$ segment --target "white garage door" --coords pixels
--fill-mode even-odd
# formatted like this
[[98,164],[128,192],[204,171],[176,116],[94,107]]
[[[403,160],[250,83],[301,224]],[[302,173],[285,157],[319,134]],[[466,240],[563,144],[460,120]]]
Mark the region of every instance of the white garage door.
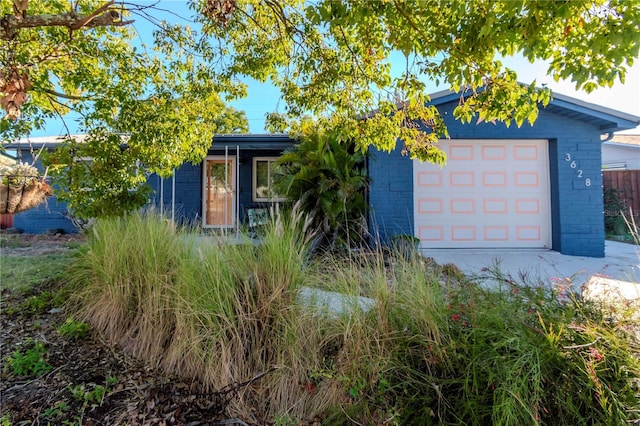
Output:
[[551,230],[549,184],[548,140],[447,140],[440,142],[440,148],[447,153],[447,164],[441,168],[436,165],[414,161],[414,228],[423,248],[547,248],[551,246]]

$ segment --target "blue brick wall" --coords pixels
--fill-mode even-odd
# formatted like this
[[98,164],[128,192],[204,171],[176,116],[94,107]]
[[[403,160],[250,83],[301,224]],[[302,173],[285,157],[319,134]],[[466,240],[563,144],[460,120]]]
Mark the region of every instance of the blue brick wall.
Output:
[[[55,195],[47,198],[45,202],[37,207],[14,215],[14,227],[20,229],[26,233],[37,234],[44,233],[48,230],[61,229],[65,232],[70,233],[78,233],[77,229],[69,219],[65,217],[68,211],[66,203],[58,201]],[[32,164],[33,158],[29,151],[22,151],[20,161]],[[39,161],[34,165],[43,173],[44,169]]]
[[[193,165],[185,164],[175,171],[175,188],[176,196],[175,200],[176,220],[180,223],[187,223],[199,226],[202,225],[202,192],[203,188],[202,173],[202,164]],[[268,207],[271,203],[257,203],[252,201],[252,165],[254,157],[278,157],[282,151],[270,150],[260,150],[246,151],[242,150],[240,154],[240,161],[237,165],[239,176],[237,191],[239,199],[239,211],[238,218],[241,223],[247,222],[247,208]],[[168,216],[171,212],[172,178],[164,178],[163,198],[164,214]],[[159,210],[160,202],[160,177],[153,175],[148,179],[154,192],[149,203]],[[223,151],[210,151],[208,155],[225,156]],[[235,156],[235,150],[230,150],[229,156]]]
[[413,162],[408,157],[400,155],[402,147],[399,143],[395,150],[390,153],[371,149],[367,167],[371,181],[369,195],[371,225],[370,229],[375,241],[386,242],[391,236],[399,234],[409,234],[414,235],[413,190]]
[[40,234],[52,230],[62,229],[66,233],[77,233],[78,229],[73,224],[70,220],[65,217],[67,210],[66,203],[58,202],[55,196],[47,198],[46,202],[37,207],[14,215],[14,227],[20,229],[26,233],[35,234]]
[[[175,206],[176,222],[183,224],[200,224],[201,208],[202,169],[200,164],[194,165],[188,163],[183,165],[175,171]],[[171,216],[173,188],[174,188],[173,177],[169,177],[163,179],[156,175],[151,175],[148,180],[153,192],[150,198],[150,203],[159,213],[162,209],[164,216]]]
[[[574,133],[558,139],[557,164],[556,172],[558,181],[557,188],[559,203],[558,207],[559,227],[559,251],[564,254],[597,257],[604,257],[604,243],[605,235],[604,228],[602,178],[601,167],[601,144],[598,131],[586,132],[580,132],[576,129]],[[578,170],[582,170],[582,178],[578,177]],[[575,160],[575,168],[570,167]]]
[[[604,257],[604,226],[602,189],[600,132],[595,126],[542,110],[534,126],[526,124],[519,128],[514,125],[508,128],[502,123],[463,124],[453,119],[453,110],[457,103],[452,101],[439,107],[452,139],[549,139],[549,154],[552,231],[552,248],[564,254],[597,257]],[[389,154],[372,149],[369,170],[372,181],[370,192],[370,203],[372,207],[372,233],[380,235],[383,240],[394,234],[413,233],[413,170],[411,161],[406,157],[402,157],[398,148]],[[577,176],[578,170],[582,170],[582,177]],[[570,167],[575,159],[575,168]],[[571,161],[566,161],[568,153]]]

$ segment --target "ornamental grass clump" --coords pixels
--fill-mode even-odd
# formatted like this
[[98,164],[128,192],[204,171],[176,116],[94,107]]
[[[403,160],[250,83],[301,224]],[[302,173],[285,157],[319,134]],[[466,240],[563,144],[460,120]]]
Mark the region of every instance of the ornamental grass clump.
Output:
[[[303,217],[295,211],[286,216],[277,212],[264,231],[262,244],[254,245],[248,237],[243,244],[206,245],[192,248],[195,255],[185,260],[181,267],[182,285],[175,295],[180,301],[180,340],[167,355],[173,365],[202,381],[214,391],[237,386],[236,397],[228,401],[226,410],[229,415],[246,418],[253,417],[255,421],[267,421],[281,411],[299,417],[321,413],[330,398],[325,398],[322,393],[309,393],[305,384],[308,368],[320,363],[320,354],[313,349],[321,345],[323,329],[312,315],[297,303],[298,288],[302,285],[308,258],[310,234]],[[194,336],[190,340],[183,336]],[[189,363],[181,366],[188,359]]]
[[[324,347],[325,361],[321,370],[314,373],[314,384],[321,386],[333,386],[337,397],[331,408],[325,415],[325,424],[400,424],[403,409],[415,398],[418,391],[422,392],[423,402],[427,399],[434,401],[438,399],[437,389],[433,387],[432,375],[443,360],[440,348],[443,343],[442,324],[444,320],[443,295],[436,274],[419,261],[407,261],[400,253],[391,263],[385,251],[371,253],[357,252],[338,258],[330,256],[318,260],[308,282],[315,287],[334,291],[347,297],[348,310],[333,321],[323,323],[331,332],[332,340]],[[358,304],[356,297],[365,297],[374,301],[373,306]]]
[[133,355],[173,373],[197,379],[210,391],[226,391],[233,396],[225,405],[227,412],[239,416],[267,419],[282,411],[287,411],[296,416],[323,411],[330,400],[320,392],[308,392],[305,382],[309,369],[321,363],[321,354],[312,349],[322,346],[324,328],[318,325],[318,320],[296,302],[298,289],[302,284],[310,243],[308,221],[294,211],[289,218],[278,214],[267,227],[262,245],[253,245],[248,237],[243,244],[227,244],[211,237],[209,241],[198,243],[153,214],[135,214],[122,218],[101,219],[96,224],[85,249],[73,266],[72,274],[76,285],[77,316]]
[[287,213],[274,211],[257,244],[241,234],[237,245],[209,236],[193,238],[153,214],[99,220],[73,267],[78,315],[73,315],[151,365],[198,381],[219,398],[217,407],[221,418],[239,418],[249,424],[321,421],[326,424],[623,424],[637,420],[640,410],[640,358],[637,342],[616,316],[616,323],[605,309],[583,301],[571,291],[569,277],[545,286],[525,275],[515,278],[501,273],[499,265],[485,271],[495,285],[479,285],[459,274],[443,274],[445,269],[416,255],[370,250],[347,251],[310,256],[315,237],[306,218],[295,210]]
[[[342,260],[336,258],[310,259],[309,250],[314,240],[306,218],[295,210],[286,214],[274,212],[260,243],[224,244],[212,238],[210,243],[198,243],[153,214],[101,219],[94,227],[87,247],[73,266],[78,312],[77,318],[86,322],[132,354],[167,371],[198,379],[211,391],[230,391],[224,408],[227,415],[265,423],[281,416],[302,421],[316,417],[340,419],[348,412],[366,421],[391,411],[394,403],[389,387],[407,374],[395,358],[417,357],[421,364],[433,363],[432,356],[421,354],[421,350],[438,344],[438,298],[434,287],[425,287],[422,266],[410,272],[408,264],[392,273],[387,271],[381,254]],[[331,314],[324,306],[299,302],[302,286],[330,290],[347,305],[343,313]],[[349,296],[364,296],[376,301],[374,309],[364,309]],[[414,342],[408,350],[402,342]]]
[[97,222],[88,238],[88,245],[72,266],[71,275],[77,288],[76,297],[79,301],[80,319],[90,324],[112,341],[122,346],[134,356],[155,362],[161,362],[168,346],[174,338],[177,323],[176,310],[178,300],[174,296],[180,277],[180,264],[189,254],[189,250],[166,222],[156,217],[133,214],[123,218],[105,218]]

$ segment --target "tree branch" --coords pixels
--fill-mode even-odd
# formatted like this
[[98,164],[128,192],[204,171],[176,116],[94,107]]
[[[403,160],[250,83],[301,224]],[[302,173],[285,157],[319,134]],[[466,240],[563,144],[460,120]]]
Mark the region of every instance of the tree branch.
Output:
[[81,101],[89,99],[89,98],[81,96],[70,95],[68,94],[58,92],[53,90],[47,89],[42,89],[44,92],[56,97],[58,97],[71,100],[77,100]]
[[73,13],[68,13],[53,15],[49,14],[35,15],[28,15],[20,19],[12,15],[5,15],[0,21],[0,39],[7,40],[11,40],[12,36],[20,29],[41,27],[59,26],[68,28],[72,30],[76,30],[82,27],[89,28],[105,26],[123,26],[128,25],[134,22],[133,20],[122,20],[120,14],[114,10],[107,10],[95,15],[79,16]]

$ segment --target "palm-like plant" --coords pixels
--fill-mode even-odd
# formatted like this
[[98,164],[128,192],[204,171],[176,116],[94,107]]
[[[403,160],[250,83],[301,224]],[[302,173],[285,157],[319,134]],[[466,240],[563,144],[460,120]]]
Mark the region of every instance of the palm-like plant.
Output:
[[302,210],[311,215],[314,224],[320,231],[329,247],[334,248],[338,245],[362,244],[366,230],[366,216],[368,208],[365,192],[369,182],[365,165],[365,154],[356,150],[356,146],[353,140],[343,141],[330,132],[315,131],[301,137],[301,143],[284,154],[279,160],[279,174],[276,183],[280,192],[286,195],[289,200],[300,200]]

